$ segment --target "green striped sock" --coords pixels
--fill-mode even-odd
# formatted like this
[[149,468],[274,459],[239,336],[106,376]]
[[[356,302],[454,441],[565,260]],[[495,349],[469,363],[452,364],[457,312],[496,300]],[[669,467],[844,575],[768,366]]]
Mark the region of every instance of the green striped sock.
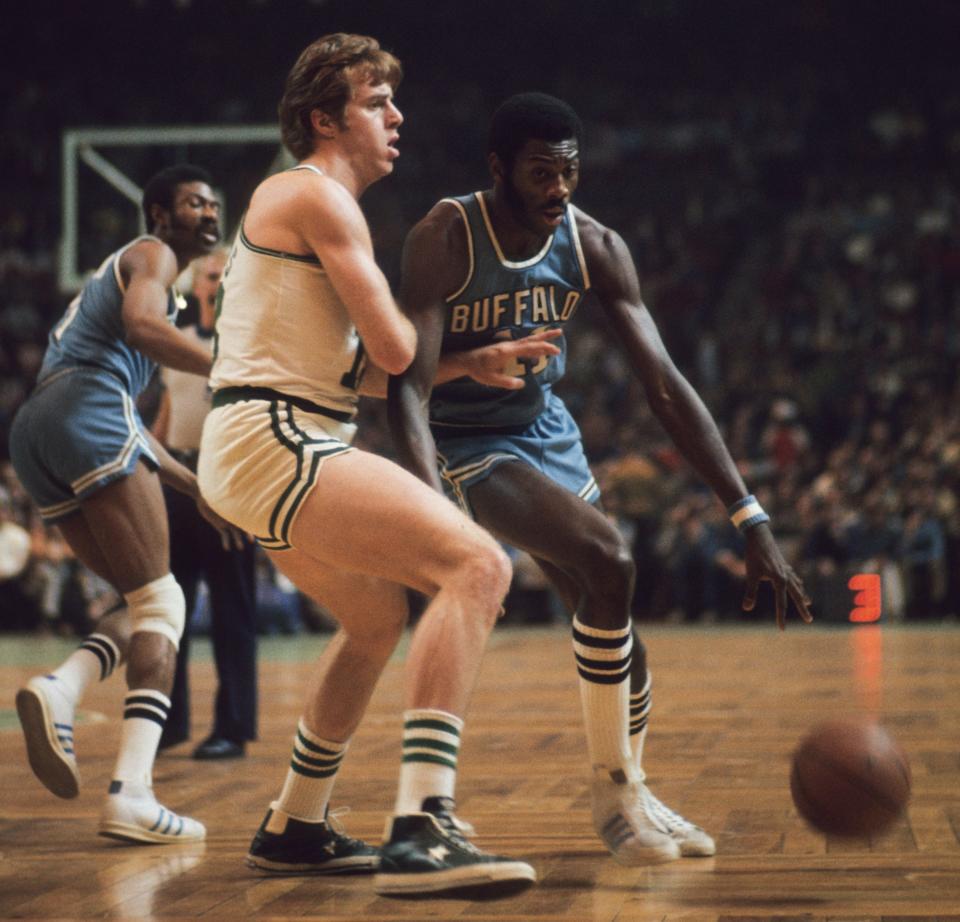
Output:
[[308,822],[323,821],[338,770],[349,743],[326,740],[311,732],[301,718],[294,741],[292,756],[283,789],[277,802],[277,808],[287,815]]
[[432,797],[454,798],[458,755],[463,722],[460,718],[443,711],[431,709],[417,709],[404,711],[404,728],[400,777],[395,814],[402,815],[420,812],[425,798]]

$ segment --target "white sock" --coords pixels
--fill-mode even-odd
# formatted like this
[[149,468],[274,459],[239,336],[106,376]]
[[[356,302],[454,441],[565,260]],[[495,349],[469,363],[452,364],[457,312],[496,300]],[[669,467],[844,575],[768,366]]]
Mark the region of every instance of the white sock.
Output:
[[294,741],[292,757],[280,798],[271,806],[288,816],[308,822],[321,822],[324,818],[339,768],[349,743],[323,739],[310,731],[301,717]]
[[632,633],[630,624],[615,630],[604,630],[585,625],[575,616],[573,622],[573,643],[579,674],[579,684],[589,753],[593,770],[606,772],[617,781],[636,780],[636,772],[632,759],[629,738],[629,676]]
[[651,673],[647,671],[645,684],[641,692],[630,694],[630,741],[634,764],[642,780],[646,777],[642,767],[643,749],[648,727],[649,716],[652,708],[652,699],[651,690],[652,682]]
[[115,781],[128,782],[152,788],[152,769],[161,734],[169,712],[170,700],[161,692],[151,689],[129,690],[125,698],[124,713],[120,749],[112,777]]
[[429,797],[454,798],[460,739],[464,723],[455,715],[436,709],[412,709],[404,712],[404,726],[401,767],[395,811],[395,816],[421,812],[424,800]]
[[79,701],[87,687],[96,680],[102,681],[109,677],[121,660],[120,652],[113,640],[105,634],[94,633],[85,638],[81,644],[51,675],[58,679],[66,693],[72,696],[75,702]]

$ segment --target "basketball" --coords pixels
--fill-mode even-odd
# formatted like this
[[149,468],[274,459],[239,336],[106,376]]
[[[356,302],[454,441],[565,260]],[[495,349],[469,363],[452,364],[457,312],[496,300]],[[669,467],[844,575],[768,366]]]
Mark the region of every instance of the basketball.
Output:
[[909,764],[905,754],[885,729],[873,721],[838,720],[818,725],[802,739],[793,755],[790,785],[793,801],[799,813],[812,827],[826,834],[847,837],[871,837],[884,833],[902,813],[910,796],[911,778]]

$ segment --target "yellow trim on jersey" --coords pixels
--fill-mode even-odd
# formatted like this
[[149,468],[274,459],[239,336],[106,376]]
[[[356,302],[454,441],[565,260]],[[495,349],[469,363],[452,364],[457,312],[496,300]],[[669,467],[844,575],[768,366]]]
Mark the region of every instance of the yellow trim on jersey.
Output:
[[591,285],[590,278],[582,248],[579,234],[579,230],[572,205],[568,204],[567,209],[567,213],[569,218],[572,236],[584,283],[584,287],[585,291],[590,289]]
[[150,240],[163,244],[162,240],[155,236],[150,234],[145,234],[138,237],[128,243],[118,250],[114,255],[113,270],[115,279],[122,294],[126,294],[126,288],[121,275],[119,264],[121,256],[130,248],[141,241]]
[[468,271],[465,280],[460,288],[445,299],[447,303],[454,301],[468,286],[472,280],[475,268],[474,244],[469,220],[464,206],[457,200],[450,198],[445,198],[440,201],[454,205],[457,208],[464,223],[467,241],[468,253]]

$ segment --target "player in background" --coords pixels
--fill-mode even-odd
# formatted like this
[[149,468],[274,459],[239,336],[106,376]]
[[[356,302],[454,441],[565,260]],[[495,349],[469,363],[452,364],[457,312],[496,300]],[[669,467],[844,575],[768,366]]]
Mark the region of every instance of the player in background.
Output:
[[41,782],[59,797],[76,797],[80,782],[73,745],[74,710],[88,684],[106,678],[125,658],[127,685],[120,746],[99,825],[99,834],[128,841],[163,844],[200,840],[206,835],[202,823],[164,808],[154,797],[151,768],[170,704],[169,696],[185,616],[183,592],[170,572],[167,523],[161,481],[188,495],[227,542],[241,539],[238,533],[209,509],[199,494],[195,475],[172,458],[142,425],[135,403],[159,363],[205,377],[210,369],[209,352],[176,329],[173,322],[181,298],[173,283],[192,260],[208,253],[219,243],[219,204],[204,170],[185,164],[160,171],[145,186],[142,203],[148,233],[108,256],[51,332],[35,390],[19,410],[11,428],[10,449],[16,472],[46,521],[57,525],[78,559],[122,594],[126,607],[101,618],[94,633],[52,673],[31,679],[16,698],[31,767]]
[[[453,811],[458,755],[467,706],[486,642],[510,582],[510,564],[495,540],[442,497],[393,462],[350,447],[360,393],[385,394],[386,376],[404,371],[416,352],[416,331],[398,308],[374,258],[369,231],[357,200],[370,185],[393,171],[402,118],[393,98],[402,74],[399,61],[366,36],[338,34],[321,37],[304,50],[288,75],[279,113],[283,140],[299,164],[266,180],[255,190],[225,271],[212,374],[213,407],[204,424],[198,472],[203,495],[220,514],[257,538],[277,568],[336,617],[341,627],[320,658],[307,693],[283,788],[269,809],[248,853],[249,864],[268,871],[328,873],[378,870],[376,890],[385,894],[508,893],[529,886],[536,874],[527,863],[482,853],[467,840]],[[405,667],[403,757],[393,817],[380,852],[338,830],[327,818],[331,791],[353,733],[407,621],[407,586],[431,598],[413,633]],[[472,359],[462,354],[438,369],[441,381],[463,375]],[[533,361],[558,350],[547,342],[531,342]]]
[[[193,750],[193,758],[204,760],[237,758],[245,755],[245,742],[257,737],[257,650],[255,588],[255,548],[251,541],[241,547],[223,546],[216,532],[202,520],[194,503],[174,490],[164,489],[170,533],[171,570],[185,593],[188,622],[179,647],[169,715],[160,743],[161,750],[180,743],[190,736],[189,623],[201,578],[208,588],[211,641],[218,681],[211,733]],[[211,404],[207,381],[192,374],[166,368],[160,370],[163,386],[157,416],[150,430],[176,459],[195,472],[203,423]],[[217,293],[228,253],[220,248],[192,264],[192,292],[197,304],[197,322],[180,328],[189,336],[212,353]]]
[[753,608],[760,580],[773,582],[777,621],[782,628],[790,598],[805,621],[811,620],[803,587],[775,544],[766,515],[746,488],[707,408],[674,365],[643,302],[634,263],[621,237],[570,204],[579,179],[581,124],[569,105],[545,94],[527,93],[509,98],[493,116],[488,152],[493,188],[438,203],[410,232],[405,248],[399,301],[418,332],[418,353],[412,365],[389,382],[389,417],[403,464],[440,492],[442,485],[494,536],[533,555],[573,612],[573,643],[592,771],[593,819],[598,833],[618,861],[630,865],[715,853],[712,837],[662,804],[645,785],[641,760],[651,701],[645,648],[631,629],[630,606],[635,572],[629,548],[599,506],[600,492],[586,462],[577,425],[552,387],[564,372],[565,340],[560,339],[561,355],[515,365],[522,389],[498,392],[464,379],[433,386],[438,359],[491,341],[516,340],[546,328],[565,329],[587,297],[598,303],[646,391],[651,408],[688,461],[729,508],[732,521],[745,535],[747,580],[744,608]]

